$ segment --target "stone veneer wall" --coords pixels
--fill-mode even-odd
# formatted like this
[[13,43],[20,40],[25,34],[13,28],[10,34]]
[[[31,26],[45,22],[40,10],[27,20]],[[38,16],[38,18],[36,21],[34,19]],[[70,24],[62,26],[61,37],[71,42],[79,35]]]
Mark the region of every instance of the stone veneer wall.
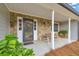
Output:
[[48,34],[51,30],[51,21],[47,19],[37,17],[33,16],[25,15],[17,13],[11,12],[10,13],[10,33],[15,34],[16,36],[17,32],[17,16],[20,16],[26,18],[33,19],[37,19],[38,25],[38,31],[37,29],[38,33],[38,38],[39,38],[44,34],[48,32]]
[[10,12],[10,33],[13,34],[17,35],[17,17],[15,13]]
[[50,32],[51,34],[51,21],[49,20],[38,20],[38,39],[40,39],[40,37],[43,41],[43,38],[42,37],[46,35],[44,34],[48,34],[48,36]]

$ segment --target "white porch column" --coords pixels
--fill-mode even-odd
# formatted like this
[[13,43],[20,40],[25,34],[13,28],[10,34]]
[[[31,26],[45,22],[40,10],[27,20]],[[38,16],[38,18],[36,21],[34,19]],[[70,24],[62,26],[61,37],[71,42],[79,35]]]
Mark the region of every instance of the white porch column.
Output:
[[69,29],[68,34],[68,42],[71,43],[71,18],[69,18],[68,21],[69,24],[69,28],[68,31]]
[[51,40],[52,46],[51,44],[52,49],[56,49],[54,47],[54,9],[52,12],[52,27],[51,36]]

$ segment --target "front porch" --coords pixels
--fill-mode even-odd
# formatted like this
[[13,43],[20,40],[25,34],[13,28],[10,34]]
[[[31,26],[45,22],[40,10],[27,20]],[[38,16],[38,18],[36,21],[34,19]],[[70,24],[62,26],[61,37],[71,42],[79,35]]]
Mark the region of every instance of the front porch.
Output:
[[[66,45],[67,44],[69,44],[78,40],[78,23],[79,21],[75,20],[77,19],[71,18],[70,18],[57,12],[54,12],[53,10],[52,17],[53,17],[52,22],[52,28],[54,28],[52,31],[53,37],[52,35],[53,43],[52,41],[53,45],[53,49],[61,48],[62,47]],[[54,18],[53,16],[54,14]],[[53,19],[54,19],[54,20],[53,21]],[[54,26],[53,27],[53,25],[54,25]]]
[[69,43],[70,39],[70,33],[69,30],[70,32],[70,28],[69,25],[70,27],[70,22],[72,22],[68,19],[69,18],[57,12],[55,12],[54,19],[54,38],[53,36],[54,40],[54,49],[60,48],[61,47]]
[[[73,41],[78,39],[77,35],[78,37],[78,33],[77,30],[78,32],[77,27],[77,22],[76,20],[78,19],[74,19],[74,18],[59,12],[60,11],[56,11],[52,9],[50,12],[50,9],[48,13],[43,16],[47,15],[48,16],[49,14],[49,19],[48,17],[44,18],[42,18],[43,14],[42,16],[43,13],[41,13],[41,17],[35,17],[40,15],[37,15],[33,16],[29,15],[31,16],[23,14],[14,12],[10,12],[11,14],[11,20],[15,20],[12,22],[17,24],[14,24],[14,28],[13,29],[12,26],[11,27],[12,29],[11,32],[12,33],[16,34],[18,37],[20,42],[21,41],[23,44],[26,40],[26,43],[28,38],[27,37],[24,42],[23,39],[24,41],[24,35],[26,36],[25,37],[30,36],[31,39],[33,39],[30,41],[34,43],[33,44],[25,45],[23,46],[27,48],[32,48],[34,51],[36,55],[44,55],[44,54],[52,49],[56,49],[61,47],[67,44],[69,44]],[[59,33],[59,31],[66,30],[67,32],[67,36],[64,38],[60,38],[59,36],[55,36],[54,33],[55,33],[54,28],[54,26],[55,22],[62,23],[59,25],[60,27],[58,31]],[[34,27],[30,29],[32,30],[30,32],[29,30],[30,28],[24,32],[24,30],[23,29],[26,28],[27,22],[25,26],[23,23],[24,22],[20,22],[23,21],[23,18],[28,18],[25,20],[29,19],[33,20],[35,24],[31,25]],[[43,11],[47,10],[45,11],[47,12],[49,10],[43,9],[45,10]],[[40,6],[41,10],[42,9],[41,7],[43,6]],[[29,32],[27,35],[28,30]],[[34,8],[33,12],[35,10]],[[36,12],[32,13],[35,14],[35,13]],[[36,6],[35,4],[34,6]],[[31,12],[30,10],[29,12]],[[21,21],[19,21],[20,19]],[[26,33],[24,34],[22,33]],[[33,35],[31,36],[29,35]],[[29,28],[29,25],[28,26]],[[24,28],[23,27],[24,25]],[[75,35],[77,36],[74,36]]]
[[[23,14],[20,14],[21,15],[21,17],[18,17],[18,13],[13,13],[13,12],[11,12],[11,15],[14,15],[14,16],[11,16],[12,17],[11,20],[14,20],[14,19],[12,19],[15,16],[15,14],[17,15],[15,19],[15,22],[14,21],[10,23],[16,23],[16,24],[14,24],[14,26],[13,27],[11,27],[11,33],[13,33],[16,34],[18,37],[20,42],[21,41],[24,44],[24,42],[23,42],[24,39],[23,39],[23,32],[25,33],[23,30],[19,30],[19,19],[23,21],[23,18],[26,18],[26,21],[27,19],[32,19],[34,24],[32,25],[33,27],[32,31],[33,32],[32,35],[33,36],[31,42],[33,42],[33,44],[30,44],[31,43],[24,45],[25,48],[32,48],[36,56],[41,56],[44,55],[46,52],[49,52],[52,48],[51,48],[51,20],[48,20],[48,19],[43,19],[43,18],[40,19],[39,17],[37,18],[35,17],[35,18],[32,18],[32,16],[29,17],[27,15],[24,16]],[[28,35],[26,34],[25,36],[27,36],[27,37],[30,36],[31,34],[28,34]],[[27,24],[24,25],[26,29]],[[21,22],[21,25],[23,22]],[[22,29],[25,29],[22,27]],[[28,28],[28,30],[30,29]],[[16,29],[18,30],[16,31]],[[17,21],[16,21],[17,18]],[[35,18],[36,18],[36,19]],[[26,32],[27,33],[27,32]],[[16,33],[17,33],[17,34]],[[27,39],[26,40],[27,40]],[[26,41],[27,42],[27,41]]]
[[[18,20],[17,18],[18,16],[17,14],[16,18],[18,21],[19,19],[23,20],[23,17],[26,18],[28,18],[29,19],[30,18],[35,22],[36,20],[36,25],[32,25],[34,26],[33,31],[33,36],[34,36],[32,41],[33,43],[34,44],[24,45],[24,47],[28,48],[32,48],[34,50],[35,54],[36,55],[40,55],[38,56],[42,55],[46,55],[44,54],[48,52],[52,49],[55,49],[65,46],[65,45],[70,43],[74,40],[77,40],[77,37],[73,37],[75,38],[72,37],[75,36],[70,34],[72,33],[73,35],[74,32],[75,31],[71,29],[73,28],[74,30],[73,25],[74,25],[73,22],[76,24],[77,24],[77,21],[76,20],[72,20],[71,22],[71,19],[59,13],[55,12],[55,17],[54,15],[53,17],[54,14],[52,14],[52,16],[54,19],[50,20],[46,19],[39,19],[41,18],[36,19],[32,19],[32,17],[29,17],[29,18],[26,16],[24,16],[21,14],[21,16]],[[68,32],[66,37],[64,38],[59,38],[57,35],[56,38],[54,34],[53,36],[54,30],[53,25],[54,27],[55,22],[62,23],[59,25],[60,27],[58,31],[64,30],[68,30],[66,31]],[[17,28],[16,24],[15,25],[14,27],[16,27],[18,30],[18,31],[15,30],[15,34],[17,32],[18,34],[19,35],[21,33],[21,36],[18,37],[22,37],[24,35],[22,34],[23,30],[19,30],[19,27]],[[19,38],[19,39],[23,44],[23,38]],[[76,28],[74,29],[77,29],[77,25],[75,25]],[[77,32],[76,34],[77,30],[75,33],[77,36]],[[20,31],[22,32],[19,33],[18,33]],[[16,22],[15,22],[13,23],[18,23]],[[13,31],[14,29],[13,27]],[[34,29],[35,28],[37,29]]]

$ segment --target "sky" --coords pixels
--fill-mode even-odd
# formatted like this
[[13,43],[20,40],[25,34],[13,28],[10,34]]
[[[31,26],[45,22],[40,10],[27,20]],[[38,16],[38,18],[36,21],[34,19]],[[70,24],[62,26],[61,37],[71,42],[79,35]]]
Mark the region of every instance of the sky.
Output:
[[70,7],[71,5],[72,7],[73,8],[77,11],[79,12],[79,3],[69,3]]

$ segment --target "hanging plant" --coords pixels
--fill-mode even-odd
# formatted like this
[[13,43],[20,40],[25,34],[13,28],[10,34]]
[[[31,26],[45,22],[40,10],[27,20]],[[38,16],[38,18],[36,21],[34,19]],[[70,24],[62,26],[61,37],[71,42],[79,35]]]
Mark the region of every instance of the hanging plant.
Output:
[[60,31],[58,32],[58,36],[62,38],[66,37],[66,36],[68,32],[65,30]]

